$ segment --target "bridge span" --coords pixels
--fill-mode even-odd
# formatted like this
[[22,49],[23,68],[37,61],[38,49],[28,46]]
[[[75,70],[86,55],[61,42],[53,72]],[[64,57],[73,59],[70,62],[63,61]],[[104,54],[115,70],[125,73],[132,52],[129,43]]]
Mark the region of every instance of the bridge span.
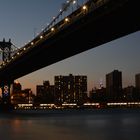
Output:
[[90,0],[75,11],[61,21],[45,30],[41,33],[29,43],[24,46],[9,60],[3,63],[0,67],[0,83],[4,83],[11,82],[16,79],[47,66],[82,52],[98,46],[116,39],[134,32],[139,31],[140,27],[140,13],[138,1],[126,0]]

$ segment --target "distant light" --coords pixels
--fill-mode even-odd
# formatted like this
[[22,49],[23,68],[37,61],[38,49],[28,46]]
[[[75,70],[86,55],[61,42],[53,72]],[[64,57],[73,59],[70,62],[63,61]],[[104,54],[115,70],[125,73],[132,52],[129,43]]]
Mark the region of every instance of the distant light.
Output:
[[69,20],[69,18],[65,18],[65,22],[68,22]]
[[51,30],[52,31],[56,30],[52,27]]
[[31,45],[34,45],[34,42],[31,42]]
[[74,0],[73,3],[74,5],[76,2],[76,0]]
[[67,0],[67,4],[68,3],[71,1]]
[[83,8],[83,10],[87,10],[87,6],[84,5]]
[[52,18],[55,19],[55,17]]
[[26,50],[25,46],[23,50]]
[[58,10],[61,12],[62,12],[62,9]]
[[41,35],[40,38],[41,39],[44,37]]
[[17,55],[21,54],[19,53],[18,51]]

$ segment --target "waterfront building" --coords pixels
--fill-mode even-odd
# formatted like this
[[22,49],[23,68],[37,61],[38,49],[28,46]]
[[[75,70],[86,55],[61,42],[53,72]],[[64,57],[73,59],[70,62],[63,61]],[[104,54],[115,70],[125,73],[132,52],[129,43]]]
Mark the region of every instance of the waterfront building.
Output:
[[61,76],[55,76],[54,80],[55,82],[55,102],[58,103],[75,103],[80,104],[84,103],[85,99],[86,101],[87,95],[87,76],[83,75],[79,75],[75,76],[71,74],[67,75],[69,76],[65,76],[59,75]]
[[16,81],[16,82],[13,83],[12,87],[11,102],[13,104],[15,104],[24,103],[22,104],[27,103],[31,103],[33,99],[32,100],[33,95],[32,97],[32,93],[31,89],[26,89],[22,90],[22,87],[20,83]]
[[121,101],[122,99],[122,72],[118,71],[119,70],[114,70],[114,71],[106,75],[106,91],[107,99],[110,101]]
[[135,99],[136,97],[136,100],[140,101],[140,73],[138,74],[136,74],[135,77],[135,81],[136,93],[135,92],[136,96]]
[[42,85],[37,85],[36,88],[36,96],[38,97],[42,97],[44,93],[44,86]]
[[91,102],[102,102],[100,103],[105,102],[106,102],[106,93],[105,95],[106,91],[106,88],[102,87],[103,88],[95,88],[90,91],[89,92],[89,98]]
[[16,94],[20,92],[22,89],[22,87],[20,83],[16,81],[15,81],[12,86],[12,94]]
[[126,101],[135,101],[137,96],[136,91],[134,86],[127,86],[129,87],[125,87],[123,90],[123,100]]
[[138,74],[136,74],[135,77],[135,84],[136,88],[140,94],[140,73]]
[[36,99],[35,100],[40,103],[53,103],[54,101],[54,85],[50,85],[50,82],[48,81],[43,81],[43,85],[37,85],[36,88]]

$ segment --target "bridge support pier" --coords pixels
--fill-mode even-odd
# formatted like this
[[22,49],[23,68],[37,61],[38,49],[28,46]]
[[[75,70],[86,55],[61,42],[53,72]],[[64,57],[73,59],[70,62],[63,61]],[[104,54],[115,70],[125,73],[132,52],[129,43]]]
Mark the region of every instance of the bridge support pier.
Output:
[[10,83],[5,83],[7,84],[3,84],[1,85],[2,93],[2,99],[0,107],[1,112],[2,111],[7,111],[12,110],[13,107],[11,103],[10,89],[11,85]]
[[[4,81],[0,81],[3,83],[0,83],[0,86],[2,90],[2,98],[1,107],[0,105],[1,110],[7,110],[11,109],[12,105],[11,104],[10,92],[10,88],[11,82],[9,82],[5,79]],[[11,56],[12,51],[11,53],[12,46],[11,48],[12,45],[11,40],[10,38],[8,42],[4,41],[6,40],[4,38],[2,42],[0,42],[0,48],[2,51],[2,59],[3,63],[8,62],[6,61],[10,60]]]

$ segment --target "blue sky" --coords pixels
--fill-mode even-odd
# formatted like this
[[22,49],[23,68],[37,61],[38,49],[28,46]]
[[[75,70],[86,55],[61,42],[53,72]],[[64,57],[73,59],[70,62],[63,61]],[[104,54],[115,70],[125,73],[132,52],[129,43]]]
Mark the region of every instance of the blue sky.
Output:
[[[105,75],[110,72],[111,72],[115,69],[122,71],[123,77],[123,86],[134,85],[135,78],[135,74],[140,73],[140,67],[139,63],[140,57],[139,53],[140,51],[140,31],[118,39],[95,48],[74,56],[54,64],[44,68],[31,74],[25,76],[17,80],[23,85],[23,88],[31,88],[35,93],[35,86],[38,84],[42,84],[44,80],[49,80],[54,85],[54,75],[67,75],[71,73],[75,75],[88,75],[88,87],[89,91],[92,87],[97,86],[98,88],[100,80],[102,80],[105,86]],[[49,23],[52,19],[52,17],[57,15],[60,9],[62,4],[66,0],[6,0],[0,0],[0,40],[6,39],[7,40],[11,39],[14,44],[18,47],[22,47],[23,45],[34,37],[34,33],[40,32],[42,28],[46,27],[47,23]]]

